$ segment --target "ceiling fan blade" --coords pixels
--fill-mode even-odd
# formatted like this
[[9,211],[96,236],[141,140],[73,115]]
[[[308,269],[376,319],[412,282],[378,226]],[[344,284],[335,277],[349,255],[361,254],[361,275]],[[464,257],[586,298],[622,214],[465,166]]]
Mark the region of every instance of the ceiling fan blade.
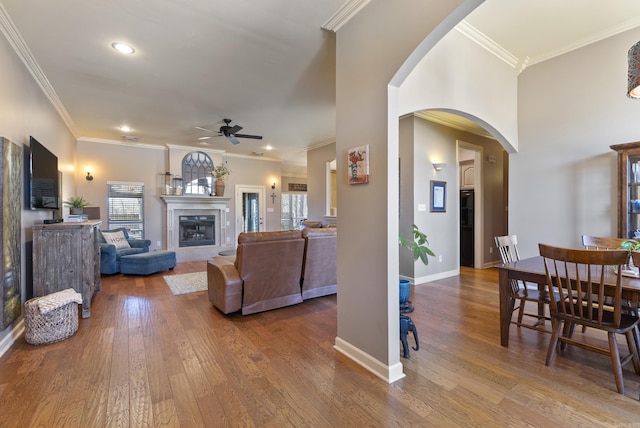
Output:
[[254,139],[263,139],[263,137],[261,136],[256,135],[240,134],[235,134],[234,133],[235,137],[241,138]]
[[202,137],[199,137],[198,140],[207,140],[213,138],[213,136],[206,136]]
[[225,135],[230,142],[235,145],[239,144],[239,141],[234,137],[236,136],[230,135]]
[[201,130],[207,132],[215,132],[211,130],[203,127],[196,126],[195,129]]
[[235,134],[244,128],[238,125],[233,125],[235,126],[228,127],[226,131],[227,132],[230,134]]

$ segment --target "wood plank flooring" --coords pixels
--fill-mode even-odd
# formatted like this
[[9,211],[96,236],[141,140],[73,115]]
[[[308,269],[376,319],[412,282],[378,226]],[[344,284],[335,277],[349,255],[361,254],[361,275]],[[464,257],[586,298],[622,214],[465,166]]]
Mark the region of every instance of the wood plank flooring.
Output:
[[[420,336],[420,351],[411,351],[411,359],[402,359],[406,378],[388,385],[333,350],[336,333],[336,296],[319,298],[302,304],[255,315],[225,317],[212,307],[205,292],[173,296],[161,276],[205,270],[206,262],[180,263],[175,270],[146,277],[116,275],[102,278],[102,289],[93,297],[92,318],[82,319],[76,336],[55,344],[32,347],[21,338],[0,360],[0,427],[42,426],[47,427],[223,427],[228,426],[257,427],[534,426],[629,426],[640,421],[640,378],[628,366],[624,371],[626,395],[617,394],[609,358],[572,347],[557,357],[552,368],[543,365],[549,334],[511,326],[510,348],[499,346],[497,271],[462,268],[462,275],[413,287],[411,298],[417,309],[412,315]],[[603,342],[606,338],[588,330],[589,339]]]

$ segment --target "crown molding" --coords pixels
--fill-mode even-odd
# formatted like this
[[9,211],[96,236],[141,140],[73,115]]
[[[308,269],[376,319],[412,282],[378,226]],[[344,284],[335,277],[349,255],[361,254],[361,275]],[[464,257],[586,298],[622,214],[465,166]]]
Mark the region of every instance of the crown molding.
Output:
[[637,17],[630,20],[595,34],[571,44],[537,57],[531,59],[528,65],[532,65],[552,58],[589,45],[624,32],[636,28],[640,26],[640,17]]
[[446,116],[438,115],[437,112],[429,111],[419,111],[412,114],[416,117],[448,127],[480,136],[486,138],[495,140],[495,138],[481,126],[476,124],[476,127],[471,127],[462,125],[454,119],[450,120]]
[[14,50],[45,95],[49,100],[64,122],[75,139],[78,139],[75,132],[75,125],[58,96],[42,70],[28,48],[24,40],[10,18],[2,3],[0,3],[0,29]]
[[483,48],[513,68],[517,68],[519,60],[517,58],[467,22],[463,20],[458,24],[454,28],[463,35]]
[[328,31],[336,32],[364,7],[371,1],[369,0],[349,0],[343,4],[341,8],[324,23],[321,28]]
[[640,17],[637,17],[618,25],[592,35],[576,42],[546,53],[537,57],[531,58],[528,55],[523,58],[518,58],[502,47],[464,20],[459,23],[455,28],[459,32],[516,70],[519,74],[527,67],[550,59],[597,42],[635,28],[640,27]]
[[159,145],[139,143],[137,142],[129,142],[117,140],[104,139],[91,137],[81,137],[76,140],[79,142],[85,142],[123,146],[140,148],[160,150],[166,150],[166,147]]
[[335,137],[320,142],[310,146],[304,149],[306,152],[320,148],[331,144],[335,144],[337,142],[336,141]]

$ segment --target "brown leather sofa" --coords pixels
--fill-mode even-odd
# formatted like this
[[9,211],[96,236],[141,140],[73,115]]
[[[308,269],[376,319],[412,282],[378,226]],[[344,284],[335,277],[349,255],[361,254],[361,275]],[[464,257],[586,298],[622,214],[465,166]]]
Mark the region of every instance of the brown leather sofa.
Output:
[[208,296],[213,305],[225,314],[241,311],[245,315],[300,303],[305,299],[336,293],[336,254],[335,249],[336,229],[306,229],[302,232],[297,230],[251,233],[241,233],[238,238],[238,244],[235,261],[231,261],[229,257],[215,257],[208,261]]
[[302,235],[305,240],[305,247],[302,280],[302,294],[303,300],[337,293],[337,261],[336,256],[337,250],[336,228],[309,228],[302,230]]

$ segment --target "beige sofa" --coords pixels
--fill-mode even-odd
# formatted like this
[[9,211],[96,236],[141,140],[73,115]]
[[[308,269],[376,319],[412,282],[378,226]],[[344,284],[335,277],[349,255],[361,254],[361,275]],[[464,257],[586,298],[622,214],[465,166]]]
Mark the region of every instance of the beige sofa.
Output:
[[300,303],[305,299],[336,293],[335,252],[336,229],[306,229],[302,232],[297,230],[253,233],[241,233],[238,238],[238,244],[235,261],[228,257],[217,256],[209,260],[207,270],[209,299],[215,307],[225,314],[241,311],[245,315]]

